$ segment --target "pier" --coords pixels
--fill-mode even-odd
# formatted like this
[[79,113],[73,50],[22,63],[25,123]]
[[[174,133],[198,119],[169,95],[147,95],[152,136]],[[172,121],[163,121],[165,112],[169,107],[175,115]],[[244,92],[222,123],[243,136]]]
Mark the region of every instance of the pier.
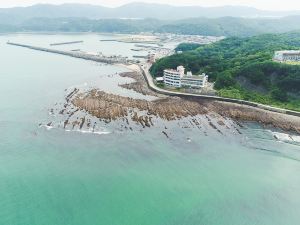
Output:
[[7,42],[8,45],[11,45],[30,49],[40,51],[51,53],[68,56],[76,58],[98,62],[102,63],[113,64],[125,64],[129,63],[129,61],[126,57],[118,56],[107,56],[100,54],[96,55],[83,52],[69,51],[58,50],[34,46],[22,44],[19,43]]
[[73,41],[69,42],[65,42],[55,43],[50,44],[50,46],[54,46],[65,45],[75,44],[82,43],[85,41]]

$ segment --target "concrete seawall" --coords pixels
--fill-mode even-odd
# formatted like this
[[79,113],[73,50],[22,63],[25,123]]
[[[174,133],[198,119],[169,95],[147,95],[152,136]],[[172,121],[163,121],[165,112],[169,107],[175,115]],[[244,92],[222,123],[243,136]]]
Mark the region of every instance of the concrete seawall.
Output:
[[7,44],[20,47],[26,48],[34,50],[40,51],[57,54],[68,56],[76,58],[80,58],[86,60],[94,61],[102,63],[112,64],[123,63],[128,63],[127,59],[123,57],[113,57],[115,56],[110,57],[102,55],[95,55],[83,53],[82,52],[66,51],[59,50],[46,48],[27,45],[17,43],[7,42]]
[[231,103],[234,103],[242,105],[254,107],[260,109],[278,113],[290,115],[298,117],[300,117],[300,112],[284,109],[274,107],[257,103],[243,100],[227,98],[216,96],[203,95],[186,93],[182,93],[171,91],[166,90],[159,88],[154,84],[153,79],[150,73],[148,68],[145,69],[140,66],[140,69],[144,77],[147,82],[148,87],[152,90],[158,93],[166,95],[181,97],[193,99],[203,99],[219,101]]
[[55,46],[64,45],[77,44],[85,42],[83,41],[73,41],[69,42],[65,42],[55,43],[51,43],[50,46]]

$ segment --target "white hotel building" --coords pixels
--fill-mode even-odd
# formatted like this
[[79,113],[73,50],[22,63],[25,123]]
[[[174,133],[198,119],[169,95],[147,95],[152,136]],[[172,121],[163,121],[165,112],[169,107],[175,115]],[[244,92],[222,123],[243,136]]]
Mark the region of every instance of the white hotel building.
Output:
[[177,70],[169,69],[164,70],[164,82],[166,86],[174,87],[177,88],[181,88],[181,87],[185,88],[189,88],[200,89],[207,86],[208,78],[208,76],[204,74],[200,75],[194,75],[190,72],[189,71],[186,75],[185,73],[185,69],[183,66],[179,66],[178,65]]
[[288,62],[286,61],[295,62],[299,62],[300,60],[300,51],[298,50],[289,50],[285,51],[279,51],[275,52],[274,60],[282,62]]

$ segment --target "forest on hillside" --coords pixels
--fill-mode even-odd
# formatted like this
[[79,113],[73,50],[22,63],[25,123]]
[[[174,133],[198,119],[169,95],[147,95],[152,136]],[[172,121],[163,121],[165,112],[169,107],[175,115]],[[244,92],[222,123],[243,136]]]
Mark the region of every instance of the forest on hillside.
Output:
[[15,21],[0,13],[0,32],[84,32],[101,32],[124,33],[138,33],[142,32],[165,33],[170,33],[188,35],[220,36],[233,37],[246,37],[269,33],[277,33],[290,32],[296,30],[300,30],[300,16],[292,16],[274,19],[256,18],[243,18],[233,17],[211,18],[197,18],[178,20],[174,21],[154,19],[149,18],[145,19],[100,19],[78,18],[63,17],[53,18],[45,17],[31,18],[19,21],[20,20]]
[[283,63],[274,62],[272,59],[275,51],[282,50],[287,50],[300,49],[300,32],[292,32],[281,34],[269,34],[245,38],[228,38],[216,43],[199,47],[196,49],[177,54],[161,59],[151,67],[151,73],[155,76],[162,76],[164,68],[175,68],[179,65],[183,65],[189,70],[196,74],[206,73],[210,76],[210,81],[215,82],[215,89],[217,89],[220,96],[229,97],[253,101],[296,110],[300,110],[300,65],[290,65]]

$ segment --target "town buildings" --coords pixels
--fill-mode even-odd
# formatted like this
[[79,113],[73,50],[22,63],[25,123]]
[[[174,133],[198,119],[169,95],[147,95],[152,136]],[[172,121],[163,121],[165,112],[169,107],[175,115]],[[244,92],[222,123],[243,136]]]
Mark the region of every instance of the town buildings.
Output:
[[300,51],[298,50],[288,50],[286,51],[279,51],[275,52],[274,60],[281,62],[291,61],[292,62],[299,62],[300,60]]
[[156,54],[151,52],[148,54],[148,62],[152,64],[156,62]]

